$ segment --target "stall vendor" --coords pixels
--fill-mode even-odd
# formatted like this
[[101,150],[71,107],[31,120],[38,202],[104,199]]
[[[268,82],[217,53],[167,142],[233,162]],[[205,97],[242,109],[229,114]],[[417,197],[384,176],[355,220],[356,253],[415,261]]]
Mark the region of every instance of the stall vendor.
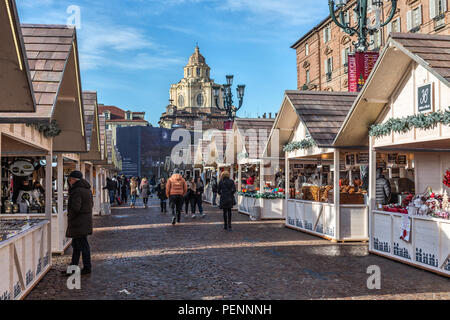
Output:
[[37,181],[33,184],[28,180],[23,180],[20,189],[19,187],[18,195],[15,201],[19,206],[21,213],[28,213],[29,209],[34,205],[38,205],[41,195],[45,192],[41,185]]
[[382,173],[384,169],[378,168],[376,172],[376,203],[384,205],[388,204],[391,196],[391,187],[389,182],[384,176]]

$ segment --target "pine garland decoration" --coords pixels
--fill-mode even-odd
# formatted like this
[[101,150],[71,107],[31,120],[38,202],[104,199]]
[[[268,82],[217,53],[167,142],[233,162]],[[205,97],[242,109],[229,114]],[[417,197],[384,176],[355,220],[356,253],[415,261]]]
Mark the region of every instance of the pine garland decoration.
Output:
[[287,144],[283,147],[283,151],[285,152],[289,152],[297,150],[303,150],[308,149],[316,145],[315,141],[311,138],[307,138],[300,141],[294,141]]
[[28,126],[32,126],[41,133],[43,133],[46,138],[59,136],[58,135],[62,132],[61,131],[55,119],[48,123],[42,123],[25,124]]
[[449,109],[443,112],[441,111],[432,112],[428,114],[419,114],[401,118],[391,118],[386,123],[380,124],[372,125],[369,130],[369,135],[377,138],[389,135],[393,132],[398,133],[405,133],[414,128],[419,129],[425,130],[429,130],[434,128],[440,124],[450,126],[450,106]]

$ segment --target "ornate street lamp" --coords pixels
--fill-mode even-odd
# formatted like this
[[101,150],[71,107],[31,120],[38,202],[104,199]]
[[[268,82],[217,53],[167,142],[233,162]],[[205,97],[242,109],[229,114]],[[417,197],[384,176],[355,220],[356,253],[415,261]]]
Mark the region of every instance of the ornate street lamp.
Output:
[[[345,21],[344,12],[344,8],[347,4],[347,0],[336,0],[336,5],[334,0],[329,0],[329,5],[330,15],[335,24],[351,36],[357,34],[358,36],[358,41],[353,43],[355,46],[356,51],[364,52],[367,51],[368,46],[372,44],[368,42],[367,37],[383,27],[390,23],[395,14],[397,7],[397,0],[388,0],[392,3],[391,11],[386,20],[387,21],[381,22],[381,15],[383,3],[382,0],[357,0],[357,3],[354,9],[357,19],[357,26],[351,28],[349,23]],[[369,1],[371,1],[375,9],[376,21],[375,26],[369,26],[367,17]],[[336,15],[336,10],[339,17],[339,21]]]
[[[227,83],[221,86],[213,86],[213,92],[215,100],[216,107],[220,110],[226,112],[228,117],[228,121],[232,121],[236,117],[236,113],[240,110],[243,104],[243,100],[245,91],[245,85],[238,85],[236,91],[237,89],[237,96],[239,100],[239,106],[237,107],[233,106],[233,96],[231,88],[233,84],[233,80],[234,76],[232,75],[227,75],[226,78]],[[223,106],[220,105],[219,100],[220,94],[221,90],[223,94]]]

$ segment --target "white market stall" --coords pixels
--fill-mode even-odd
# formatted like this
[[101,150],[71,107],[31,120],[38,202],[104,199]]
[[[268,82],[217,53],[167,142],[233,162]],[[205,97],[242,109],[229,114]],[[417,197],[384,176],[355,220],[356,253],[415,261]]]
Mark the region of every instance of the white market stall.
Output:
[[287,199],[285,200],[286,210],[286,227],[319,236],[332,241],[368,241],[368,207],[366,203],[366,190],[362,185],[362,171],[361,166],[368,165],[368,153],[361,153],[357,150],[341,150],[333,148],[332,143],[356,96],[352,93],[287,91],[274,129],[279,130],[280,142],[284,147],[285,157]]
[[[442,68],[442,61],[450,62],[450,37],[413,34],[392,34],[375,68],[349,115],[336,141],[336,145],[369,145],[370,155],[370,178],[369,251],[373,253],[448,277],[450,276],[450,205],[448,200],[450,193],[450,88],[448,68]],[[376,188],[383,183],[381,171],[390,183],[391,197],[384,197]],[[370,130],[360,123],[371,124]],[[377,93],[377,99],[371,99]]]
[[258,118],[256,119],[244,118],[242,119],[236,119],[233,128],[233,144],[229,145],[227,151],[234,155],[234,158],[237,164],[237,191],[238,189],[237,203],[239,212],[250,216],[254,219],[285,219],[284,196],[284,187],[280,188],[275,185],[275,180],[274,169],[271,163],[263,160],[263,153],[266,147],[275,119],[269,118]]

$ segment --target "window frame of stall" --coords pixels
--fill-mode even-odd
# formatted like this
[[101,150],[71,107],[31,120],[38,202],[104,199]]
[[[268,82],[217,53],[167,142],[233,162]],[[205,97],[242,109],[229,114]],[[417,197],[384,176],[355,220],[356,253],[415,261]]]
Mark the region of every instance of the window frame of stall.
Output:
[[[445,169],[450,169],[450,126],[439,123],[429,129],[421,129],[413,125],[403,133],[396,133],[391,129],[387,135],[369,134],[369,129],[357,124],[362,122],[374,125],[385,125],[389,120],[394,121],[402,117],[414,116],[420,113],[418,109],[418,93],[421,86],[431,83],[434,102],[426,113],[448,110],[448,101],[450,101],[450,81],[443,68],[433,58],[440,51],[440,61],[450,61],[450,54],[441,51],[450,46],[450,36],[399,34],[391,34],[386,46],[346,120],[335,142],[337,146],[366,143],[370,150],[369,225],[369,252],[448,277],[450,276],[450,220],[441,218],[417,215],[415,205],[407,207],[407,213],[396,212],[380,211],[376,202],[376,181],[377,155],[381,153],[407,153],[409,165],[414,167],[414,187],[416,195],[422,194],[424,187],[433,184],[436,194],[450,191],[442,182]],[[376,91],[378,99],[371,99]]]

